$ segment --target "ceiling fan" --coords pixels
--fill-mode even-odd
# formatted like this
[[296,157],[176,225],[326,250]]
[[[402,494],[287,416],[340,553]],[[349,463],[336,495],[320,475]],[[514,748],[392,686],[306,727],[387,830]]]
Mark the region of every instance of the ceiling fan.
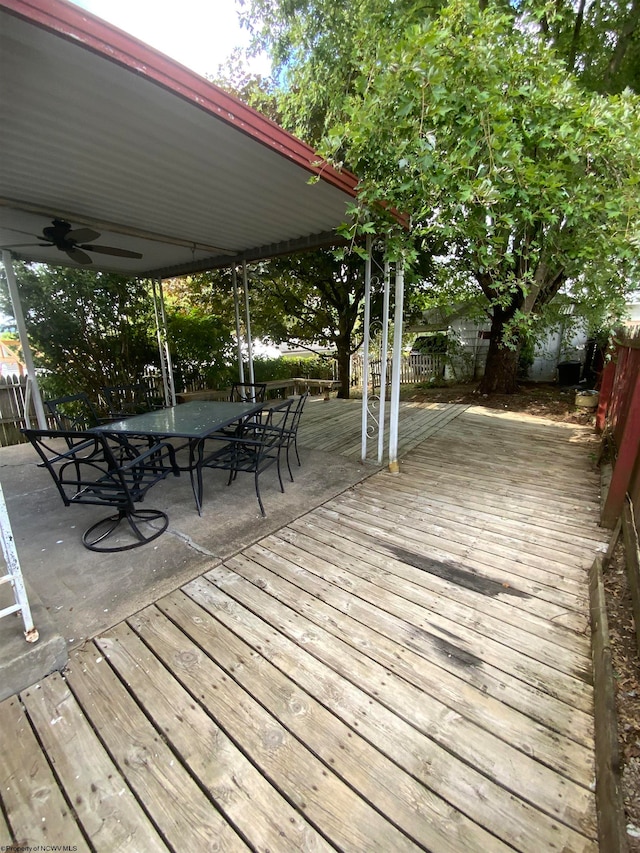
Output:
[[72,229],[71,223],[61,219],[52,219],[52,225],[43,228],[42,235],[33,235],[36,240],[45,242],[22,244],[5,247],[14,249],[28,246],[55,247],[59,250],[64,252],[75,262],[82,265],[88,265],[92,263],[92,259],[87,252],[92,252],[127,258],[138,259],[142,258],[142,254],[125,249],[95,244],[90,242],[100,237],[100,233],[88,228]]

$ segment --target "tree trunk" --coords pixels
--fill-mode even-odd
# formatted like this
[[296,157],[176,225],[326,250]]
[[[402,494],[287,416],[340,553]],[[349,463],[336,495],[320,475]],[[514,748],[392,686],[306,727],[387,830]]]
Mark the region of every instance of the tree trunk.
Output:
[[496,393],[501,394],[513,394],[517,389],[517,382],[520,347],[518,346],[514,349],[507,348],[503,343],[504,326],[506,318],[500,308],[495,308],[492,321],[491,336],[484,375],[479,386],[479,392],[486,394]]
[[350,371],[351,363],[349,346],[343,346],[338,342],[337,347],[336,358],[338,370],[338,380],[340,383],[340,387],[338,390],[337,397],[343,399],[349,399],[350,395]]
[[634,0],[629,11],[628,16],[619,33],[617,42],[614,51],[604,75],[603,84],[605,93],[610,91],[615,77],[619,71],[628,49],[632,43],[633,38],[640,22],[640,2]]

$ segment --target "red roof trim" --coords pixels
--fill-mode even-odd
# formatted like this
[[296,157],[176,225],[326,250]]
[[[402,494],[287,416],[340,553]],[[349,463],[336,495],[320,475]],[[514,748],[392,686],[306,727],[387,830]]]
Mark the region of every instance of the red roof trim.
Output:
[[0,0],[0,8],[65,38],[158,84],[242,132],[351,196],[355,198],[357,179],[351,172],[337,170],[321,159],[312,148],[286,131],[275,123],[182,65],[112,25],[63,0]]

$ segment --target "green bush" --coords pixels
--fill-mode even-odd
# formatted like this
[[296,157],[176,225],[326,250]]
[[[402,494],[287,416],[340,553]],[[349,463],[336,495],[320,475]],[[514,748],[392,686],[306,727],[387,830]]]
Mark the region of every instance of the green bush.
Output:
[[265,382],[295,378],[333,379],[333,359],[319,356],[300,357],[288,356],[283,356],[278,358],[254,358],[254,373],[256,382]]

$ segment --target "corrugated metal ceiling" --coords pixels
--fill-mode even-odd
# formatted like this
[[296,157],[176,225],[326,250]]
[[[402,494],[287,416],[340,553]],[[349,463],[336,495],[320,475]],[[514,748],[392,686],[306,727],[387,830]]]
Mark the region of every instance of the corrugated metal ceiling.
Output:
[[[65,253],[48,246],[16,247],[33,239],[55,218],[67,219],[73,228],[90,227],[101,233],[93,242],[142,253],[140,260],[92,254],[94,268],[158,277],[219,265],[244,257],[252,259],[299,246],[326,244],[329,235],[345,218],[346,203],[355,195],[355,177],[320,166],[313,151],[215,86],[120,31],[61,0],[0,0],[0,245],[12,247],[14,256],[73,265]],[[320,176],[316,184],[308,184],[312,173]]]

